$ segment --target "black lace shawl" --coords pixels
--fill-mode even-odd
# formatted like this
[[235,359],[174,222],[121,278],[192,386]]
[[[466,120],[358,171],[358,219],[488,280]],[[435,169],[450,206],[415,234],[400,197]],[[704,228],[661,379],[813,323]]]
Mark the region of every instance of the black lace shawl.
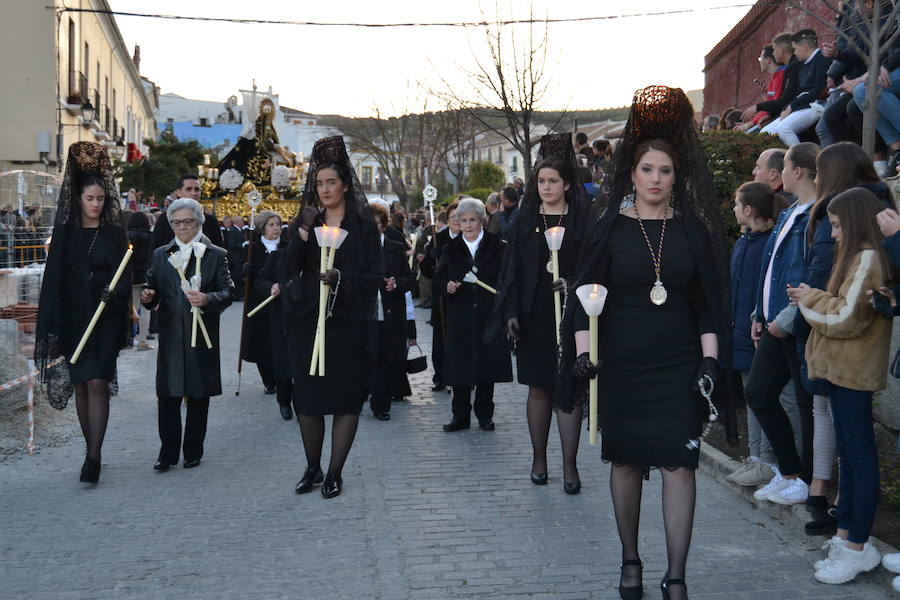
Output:
[[94,176],[100,180],[105,193],[105,203],[101,214],[100,227],[119,227],[124,236],[118,189],[114,179],[110,161],[105,147],[95,142],[77,142],[69,147],[64,177],[60,190],[48,256],[45,265],[39,301],[34,358],[51,405],[59,409],[64,409],[74,390],[69,379],[68,368],[64,361],[54,361],[62,356],[62,346],[60,337],[63,331],[64,308],[63,295],[64,256],[67,233],[72,227],[81,227],[80,189],[85,177]]
[[[636,91],[623,138],[613,156],[614,174],[603,196],[596,201],[589,239],[582,247],[579,262],[579,275],[572,289],[587,283],[596,265],[605,254],[610,231],[631,185],[631,167],[636,147],[645,140],[662,138],[669,142],[678,152],[678,164],[673,192],[674,210],[685,217],[691,237],[706,302],[712,312],[718,339],[719,361],[723,368],[714,399],[730,443],[737,444],[737,432],[733,393],[731,384],[730,275],[725,230],[705,156],[698,140],[693,108],[681,89],[658,86],[652,86]],[[563,320],[563,344],[554,401],[559,408],[568,411],[582,398],[580,387],[570,371],[575,359],[574,326],[576,302],[569,302]],[[709,238],[707,243],[698,239],[700,233]],[[709,252],[697,252],[703,247],[709,248]]]

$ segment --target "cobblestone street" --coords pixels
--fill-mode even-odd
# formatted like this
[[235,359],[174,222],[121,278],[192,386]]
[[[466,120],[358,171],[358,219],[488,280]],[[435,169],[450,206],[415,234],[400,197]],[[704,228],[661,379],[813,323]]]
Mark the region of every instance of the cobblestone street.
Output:
[[[299,497],[292,491],[305,466],[297,424],[280,419],[274,396],[264,396],[255,365],[245,365],[241,395],[235,397],[239,304],[226,312],[222,329],[224,395],[211,401],[205,457],[199,469],[153,472],[158,446],[154,389],[155,352],[124,351],[119,360],[120,396],[114,397],[100,483],[94,490],[77,481],[84,450],[79,436],[58,447],[41,447],[41,423],[36,424],[37,455],[0,462],[0,597],[37,599],[272,598],[449,599],[455,598],[618,599],[619,549],[608,486],[608,467],[583,435],[580,459],[581,495],[564,495],[558,437],[551,433],[550,484],[542,488],[529,482],[531,452],[524,411],[525,389],[514,383],[497,387],[496,432],[470,431],[448,434],[440,430],[449,417],[450,394],[430,392],[430,372],[414,376],[412,400],[394,405],[390,422],[377,422],[365,406],[358,436],[345,470],[343,495],[327,501],[317,492]],[[829,586],[816,583],[812,577],[819,539],[801,539],[721,485],[698,473],[698,500],[694,538],[687,579],[692,599],[888,598],[889,592],[869,574],[853,585]],[[666,566],[658,473],[645,485],[641,535],[645,596],[653,599]],[[428,341],[427,312],[419,312],[420,341]]]

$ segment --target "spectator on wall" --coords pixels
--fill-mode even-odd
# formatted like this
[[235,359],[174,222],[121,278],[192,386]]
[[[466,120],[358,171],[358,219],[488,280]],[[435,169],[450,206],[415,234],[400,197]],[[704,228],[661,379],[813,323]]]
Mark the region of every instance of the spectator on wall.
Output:
[[[775,58],[775,49],[773,45],[769,44],[763,47],[758,60],[761,72],[769,74],[769,78],[765,92],[765,102],[779,100],[783,93],[783,88],[787,66],[778,64]],[[754,105],[744,110],[742,117],[742,123],[734,128],[738,130],[752,133],[768,123],[775,116],[766,110],[757,110],[758,105]]]

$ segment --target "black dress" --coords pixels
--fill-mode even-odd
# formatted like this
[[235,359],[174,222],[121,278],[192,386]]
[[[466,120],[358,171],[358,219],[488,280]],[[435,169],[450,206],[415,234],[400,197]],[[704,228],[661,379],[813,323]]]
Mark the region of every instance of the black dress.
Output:
[[[312,231],[305,243],[295,232],[292,236],[284,267],[280,276],[283,302],[288,329],[287,339],[294,383],[294,403],[296,412],[305,416],[318,416],[340,414],[358,414],[361,410],[375,357],[370,355],[368,339],[370,322],[374,320],[376,292],[384,277],[384,264],[377,227],[373,221],[352,213],[346,215],[340,226],[349,232],[336,256],[334,266],[340,273],[340,281],[330,317],[326,319],[325,355],[326,359],[325,376],[310,376],[309,371],[316,331],[319,303],[319,265],[320,249]],[[314,225],[321,225],[320,216]]]
[[[63,321],[63,350],[67,358],[71,357],[100,301],[100,295],[111,280],[126,250],[126,239],[123,229],[116,227],[86,228],[71,227],[67,231],[63,281],[64,285],[62,301],[67,318]],[[114,380],[116,371],[116,358],[126,339],[128,321],[127,314],[130,300],[131,274],[130,269],[123,274],[111,299],[96,325],[76,364],[67,363],[72,384],[80,384],[92,379]]]
[[[551,257],[545,236],[545,220],[538,217],[535,226],[529,226],[526,239],[521,239],[522,228],[518,227],[517,235],[513,236],[519,253],[519,273],[513,275],[519,279],[511,290],[511,301],[518,305],[519,335],[516,354],[518,383],[525,385],[553,388],[556,376],[557,356],[554,303],[552,288],[552,275],[547,268]],[[567,227],[559,253],[560,273],[563,278],[574,275],[577,261],[578,243],[572,231]],[[546,215],[546,225],[552,228],[560,224],[560,217],[556,215]],[[569,301],[576,299],[572,294]],[[562,225],[567,226],[563,217]]]
[[[711,315],[704,298],[688,233],[681,217],[670,219],[667,224],[662,255],[661,278],[668,293],[668,300],[661,307],[651,303],[649,297],[655,278],[650,252],[636,219],[621,216],[613,223],[608,242],[607,261],[599,266],[596,281],[604,282],[610,291],[599,324],[599,357],[602,362],[598,375],[600,428],[602,432],[602,457],[605,461],[651,468],[698,467],[699,446],[688,448],[687,443],[700,435],[705,403],[693,388],[701,357],[700,334],[714,332]],[[646,231],[654,250],[658,246],[662,220],[644,220]]]

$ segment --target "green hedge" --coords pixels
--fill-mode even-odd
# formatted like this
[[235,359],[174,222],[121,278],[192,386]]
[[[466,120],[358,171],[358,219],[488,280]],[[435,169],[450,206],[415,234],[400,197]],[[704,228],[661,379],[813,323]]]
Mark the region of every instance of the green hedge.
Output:
[[752,171],[760,153],[769,148],[785,148],[777,137],[763,134],[749,134],[733,131],[714,131],[700,134],[700,142],[707,157],[709,168],[711,172],[716,195],[719,199],[721,212],[729,239],[729,246],[740,236],[740,230],[735,220],[732,208],[732,202],[735,190],[743,183],[753,179]]

